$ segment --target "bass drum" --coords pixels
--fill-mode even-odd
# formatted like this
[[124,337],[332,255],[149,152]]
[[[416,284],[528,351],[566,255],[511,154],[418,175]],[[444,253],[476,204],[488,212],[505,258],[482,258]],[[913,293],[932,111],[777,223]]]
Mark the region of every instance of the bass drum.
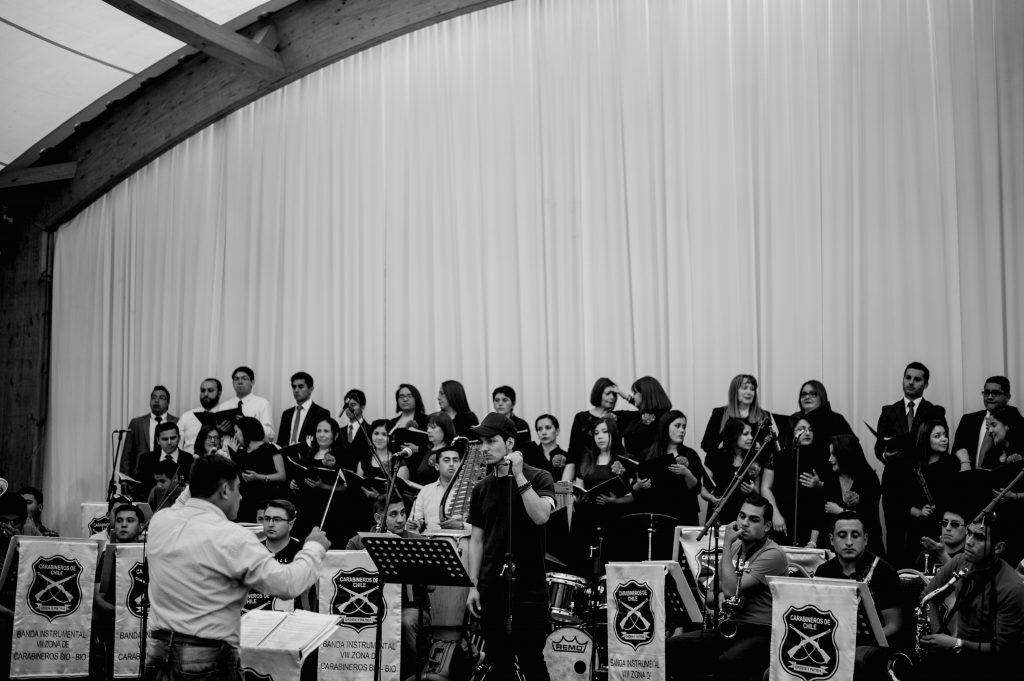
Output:
[[563,627],[555,630],[547,636],[544,651],[544,657],[550,677],[558,681],[593,681],[593,670],[591,666],[593,658],[593,640],[584,630],[574,627]]

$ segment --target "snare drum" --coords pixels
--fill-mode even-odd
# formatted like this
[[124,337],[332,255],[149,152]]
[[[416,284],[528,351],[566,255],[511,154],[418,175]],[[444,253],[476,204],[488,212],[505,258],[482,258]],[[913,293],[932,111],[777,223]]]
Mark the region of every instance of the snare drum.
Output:
[[587,606],[587,599],[589,594],[588,583],[586,579],[574,575],[555,572],[548,572],[547,579],[550,618],[556,622],[577,623],[581,621],[585,615]]

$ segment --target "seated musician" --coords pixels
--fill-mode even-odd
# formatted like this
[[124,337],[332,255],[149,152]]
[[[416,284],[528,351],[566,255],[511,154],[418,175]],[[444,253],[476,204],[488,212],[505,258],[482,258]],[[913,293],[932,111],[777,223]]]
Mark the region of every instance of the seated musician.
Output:
[[[868,537],[864,522],[858,514],[852,511],[846,511],[835,516],[830,537],[835,556],[817,568],[814,576],[867,582],[885,636],[890,643],[902,628],[902,613],[900,601],[900,584],[897,572],[889,563],[867,550]],[[865,616],[858,609],[858,625],[854,675],[856,679],[886,679],[887,665],[890,654],[888,648],[877,646]]]
[[925,574],[933,574],[940,568],[964,551],[967,532],[967,523],[963,512],[959,510],[946,509],[939,523],[940,527],[940,536],[938,541],[926,536],[921,536],[921,544],[923,548],[916,561],[914,567]]
[[[726,527],[722,553],[718,570],[721,586],[720,602],[729,599],[733,604],[719,633],[712,635],[698,630],[669,637],[666,648],[670,679],[697,679],[711,675],[716,679],[760,679],[770,661],[772,600],[766,577],[787,574],[788,560],[784,552],[768,535],[772,527],[773,507],[764,497],[752,492],[743,501],[735,521]],[[735,636],[724,636],[722,630],[735,628]]]
[[[429,632],[431,624],[428,587],[421,585],[408,585],[402,584],[402,631],[401,670],[414,669],[417,663],[417,645],[419,628],[422,621],[423,632]],[[402,537],[416,538],[422,536],[406,528],[406,511],[403,500],[398,496],[393,496],[388,504],[385,495],[379,495],[374,502],[374,517],[376,525],[369,530],[374,532],[384,519],[384,531]],[[357,534],[348,541],[345,550],[364,550],[361,537]]]
[[439,476],[438,480],[423,486],[416,497],[407,525],[409,530],[415,532],[435,532],[442,529],[468,529],[468,525],[460,515],[441,521],[441,501],[459,466],[460,456],[458,452],[452,449],[445,449],[438,453],[436,460]]
[[[919,642],[926,652],[922,665],[922,677],[930,680],[977,677],[1006,679],[1020,678],[1021,651],[1024,644],[1024,585],[1011,566],[1001,558],[1006,546],[1005,531],[994,513],[979,521],[969,523],[965,551],[943,566],[925,589],[925,594],[944,588],[957,571],[967,568],[966,574],[946,589],[950,594],[933,597],[928,606],[931,633],[923,636]],[[943,605],[950,604],[944,613],[939,607],[940,600]]]

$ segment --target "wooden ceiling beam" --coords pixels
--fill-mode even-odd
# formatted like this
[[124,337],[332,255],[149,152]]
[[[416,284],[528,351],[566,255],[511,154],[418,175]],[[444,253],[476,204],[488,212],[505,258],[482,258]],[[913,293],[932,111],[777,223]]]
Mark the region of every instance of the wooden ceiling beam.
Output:
[[0,189],[6,189],[50,182],[72,179],[75,175],[78,166],[77,162],[67,162],[41,166],[18,170],[13,170],[0,174]]
[[263,80],[273,81],[285,76],[286,70],[282,57],[273,50],[225,28],[171,0],[103,0],[108,4],[142,22],[215,58],[238,67]]

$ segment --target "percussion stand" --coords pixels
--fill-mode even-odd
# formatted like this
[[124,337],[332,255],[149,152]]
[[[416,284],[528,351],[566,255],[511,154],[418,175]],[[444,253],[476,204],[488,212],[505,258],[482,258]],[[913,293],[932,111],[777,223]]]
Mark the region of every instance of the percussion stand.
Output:
[[594,643],[591,647],[591,671],[593,679],[600,661],[598,653],[599,627],[597,620],[597,615],[600,611],[600,604],[598,600],[598,588],[601,576],[603,541],[602,528],[598,522],[594,538],[594,542],[590,547],[591,555],[593,559],[589,605],[587,616],[587,621],[585,629],[589,629]]

